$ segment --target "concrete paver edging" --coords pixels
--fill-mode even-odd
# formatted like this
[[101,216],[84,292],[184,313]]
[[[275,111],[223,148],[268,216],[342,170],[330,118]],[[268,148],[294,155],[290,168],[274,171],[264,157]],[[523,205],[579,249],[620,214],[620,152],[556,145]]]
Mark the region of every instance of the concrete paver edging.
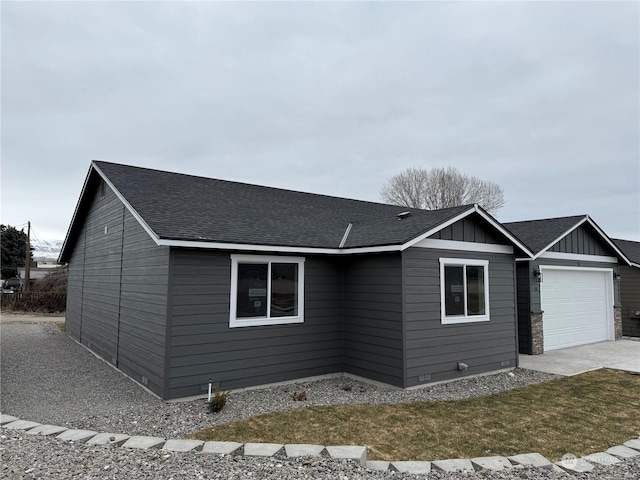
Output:
[[321,456],[324,452],[332,458],[353,460],[372,470],[405,472],[415,474],[423,474],[435,470],[450,472],[493,470],[507,470],[520,465],[558,470],[571,473],[580,473],[592,471],[595,465],[612,465],[622,460],[640,455],[640,438],[631,439],[624,444],[612,447],[605,452],[594,453],[581,458],[567,455],[560,462],[552,463],[539,453],[529,453],[506,457],[497,456],[468,459],[454,459],[430,461],[400,461],[396,462],[376,461],[367,461],[367,448],[363,446],[329,446],[298,444],[281,444],[222,442],[185,439],[166,439],[148,436],[132,436],[116,433],[101,433],[91,430],[73,429],[23,420],[10,415],[0,414],[0,428],[10,430],[19,430],[31,435],[54,436],[59,440],[85,443],[91,445],[110,445],[125,448],[147,449],[152,448],[176,452],[192,452],[200,454],[211,454],[228,455],[241,453],[248,456],[266,456],[283,455],[289,458],[308,456]]

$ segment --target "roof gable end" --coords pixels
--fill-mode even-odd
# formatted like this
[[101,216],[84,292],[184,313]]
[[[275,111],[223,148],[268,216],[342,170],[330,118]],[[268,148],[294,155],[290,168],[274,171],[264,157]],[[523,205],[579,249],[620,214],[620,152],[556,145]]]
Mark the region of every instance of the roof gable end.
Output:
[[607,250],[629,265],[629,260],[624,254],[592,219],[589,215],[579,215],[581,216],[564,217],[517,222],[508,222],[503,225],[529,247],[534,254],[533,260],[548,252],[565,252],[590,255],[597,255],[605,252],[602,250]]

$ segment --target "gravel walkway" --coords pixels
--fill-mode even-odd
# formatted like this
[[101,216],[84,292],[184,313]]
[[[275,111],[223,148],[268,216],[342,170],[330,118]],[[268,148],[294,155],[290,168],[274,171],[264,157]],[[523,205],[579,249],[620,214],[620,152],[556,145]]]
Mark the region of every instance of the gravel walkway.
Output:
[[[398,391],[343,378],[318,381],[231,394],[224,412],[215,415],[207,414],[204,400],[168,404],[156,398],[61,333],[54,323],[3,323],[0,327],[1,349],[0,412],[37,422],[76,428],[169,438],[185,437],[209,425],[231,422],[259,414],[308,406],[363,403],[392,403],[463,398],[487,394],[557,378],[553,375],[518,369],[511,375],[505,373],[465,380],[414,391]],[[303,461],[169,453],[156,451],[137,451],[64,443],[45,437],[34,437],[18,432],[3,430],[0,440],[0,453],[2,457],[1,478],[121,478],[125,475],[131,479],[146,478],[334,478],[415,478],[411,476],[368,471],[352,463],[326,459]],[[634,460],[594,472],[581,478],[640,478],[640,461]],[[509,473],[473,475],[463,478],[561,478],[552,473],[521,469]],[[308,401],[292,402],[293,391],[307,391]],[[458,477],[433,474],[427,478],[454,478]]]

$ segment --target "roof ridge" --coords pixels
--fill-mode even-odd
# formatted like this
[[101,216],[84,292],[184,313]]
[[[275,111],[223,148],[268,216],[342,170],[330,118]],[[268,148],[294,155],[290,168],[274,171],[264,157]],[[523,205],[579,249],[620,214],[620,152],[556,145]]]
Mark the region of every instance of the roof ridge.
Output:
[[570,219],[583,219],[589,216],[588,214],[582,214],[578,215],[572,215],[568,216],[556,217],[537,219],[523,220],[519,221],[505,222],[501,222],[503,225],[518,224],[538,222],[545,221],[559,220]]
[[[440,209],[427,210],[421,209],[417,209],[410,207],[395,206],[399,209],[405,211],[410,211],[412,217],[419,216],[430,215],[436,213],[440,214],[447,211],[455,211],[466,210],[474,207],[474,204],[467,204],[453,207],[448,207]],[[357,220],[352,220],[351,223],[355,225],[358,224],[368,223],[377,221],[387,219],[391,217],[397,217],[399,214],[388,214],[390,215],[378,216]]]
[[[409,208],[413,210],[422,210],[411,207],[405,207],[379,202],[343,197],[335,195],[330,195],[290,189],[240,181],[223,179],[185,173],[175,172],[167,170],[124,164],[113,162],[109,162],[101,160],[91,160],[99,167],[103,164],[139,170],[179,176],[226,183],[277,191],[301,194],[326,198],[356,202],[384,207]],[[104,174],[108,176],[107,172]]]

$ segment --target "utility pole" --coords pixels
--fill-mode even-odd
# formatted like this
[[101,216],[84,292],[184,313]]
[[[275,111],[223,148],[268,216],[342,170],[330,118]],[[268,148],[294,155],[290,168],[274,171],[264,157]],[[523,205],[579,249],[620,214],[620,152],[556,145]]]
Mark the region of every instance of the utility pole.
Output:
[[31,252],[30,249],[30,221],[28,221],[28,228],[27,235],[26,250],[25,273],[24,283],[23,290],[25,292],[29,292],[30,276]]

